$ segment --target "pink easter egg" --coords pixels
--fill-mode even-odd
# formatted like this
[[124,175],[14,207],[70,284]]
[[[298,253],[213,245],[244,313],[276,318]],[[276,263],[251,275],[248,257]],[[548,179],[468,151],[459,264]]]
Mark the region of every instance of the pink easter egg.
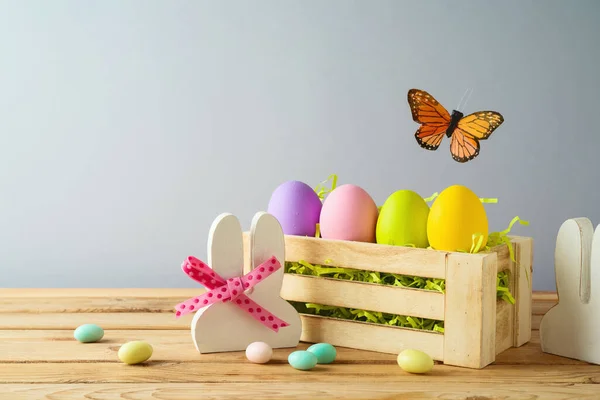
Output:
[[273,352],[272,348],[267,343],[261,342],[254,342],[247,346],[246,351],[246,355],[247,359],[251,362],[260,364],[267,363],[271,359]]
[[346,184],[336,188],[328,195],[323,204],[320,216],[320,232],[322,238],[328,239],[369,242],[375,242],[375,238],[376,226],[379,212],[376,204],[369,194],[361,188],[355,185]]

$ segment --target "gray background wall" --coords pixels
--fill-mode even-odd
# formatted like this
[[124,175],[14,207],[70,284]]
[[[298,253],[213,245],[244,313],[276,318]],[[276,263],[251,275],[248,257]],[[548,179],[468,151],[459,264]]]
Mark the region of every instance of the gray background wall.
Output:
[[[514,233],[536,238],[534,290],[554,290],[553,256],[555,236],[561,223],[569,217],[588,216],[595,224],[600,222],[597,157],[599,142],[600,80],[598,70],[600,59],[600,2],[596,1],[252,1],[54,1],[0,1],[0,282],[2,287],[196,287],[179,269],[181,261],[190,253],[205,258],[207,233],[213,219],[225,210],[239,216],[245,229],[256,211],[265,209],[272,190],[283,181],[297,179],[313,185],[337,172],[341,183],[355,183],[366,189],[380,205],[395,189],[412,189],[426,196],[454,183],[466,184],[482,197],[499,197],[499,204],[486,206],[493,231],[503,229],[515,214],[532,222],[530,227],[516,227]],[[417,146],[405,93],[412,87],[428,90],[449,109],[455,108],[467,87],[475,89],[465,111],[493,109],[504,114],[506,121],[482,147],[481,156],[464,166],[451,160],[448,140],[434,153]]]

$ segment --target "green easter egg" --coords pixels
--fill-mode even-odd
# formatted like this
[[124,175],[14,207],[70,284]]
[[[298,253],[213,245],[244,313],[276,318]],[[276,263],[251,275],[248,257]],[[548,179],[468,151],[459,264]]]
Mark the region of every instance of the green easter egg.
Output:
[[427,248],[429,245],[427,233],[427,224],[429,213],[429,206],[421,196],[413,191],[407,190],[399,190],[388,197],[381,208],[378,218],[376,229],[376,239],[377,243],[382,244],[403,246],[408,245],[413,245],[419,248]]
[[118,352],[118,358],[123,362],[127,364],[138,364],[143,362],[149,359],[153,353],[153,349],[151,345],[143,341],[132,341],[126,343],[121,346]]
[[337,353],[335,347],[330,344],[326,343],[318,343],[309,347],[306,351],[313,353],[317,358],[317,362],[320,364],[327,364],[331,363],[335,360]]
[[288,361],[291,366],[296,369],[301,370],[309,370],[315,367],[317,363],[317,359],[316,355],[310,352],[306,351],[293,351],[288,357]]
[[76,328],[74,332],[74,338],[78,341],[84,343],[89,343],[96,342],[102,339],[104,335],[104,330],[100,326],[93,324],[85,324]]

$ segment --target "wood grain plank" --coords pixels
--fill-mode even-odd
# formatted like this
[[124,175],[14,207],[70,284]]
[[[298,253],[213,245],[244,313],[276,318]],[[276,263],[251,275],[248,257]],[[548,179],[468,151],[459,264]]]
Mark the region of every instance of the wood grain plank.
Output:
[[[151,360],[177,362],[184,361],[205,363],[218,362],[234,363],[245,362],[244,352],[232,352],[208,354],[199,354],[194,347],[189,329],[187,330],[106,330],[104,338],[100,342],[83,344],[74,340],[72,330],[36,330],[0,331],[0,362],[117,362],[117,350],[123,343],[133,340],[144,340],[151,344],[155,350]],[[339,347],[336,362],[347,363],[363,363],[367,364],[384,362],[395,363],[395,355]],[[286,361],[290,349],[274,349],[274,360]],[[305,343],[300,343],[297,349],[305,349],[311,344]]]
[[[72,330],[24,330],[14,331],[0,331],[0,362],[8,363],[31,362],[116,362],[116,354],[121,344],[133,340],[144,340],[153,345],[154,351],[152,359],[158,361],[179,362],[183,361],[196,362],[212,362],[233,363],[245,361],[243,352],[237,352],[200,355],[196,352],[192,342],[189,330],[107,330],[102,341],[96,343],[80,344],[73,339]],[[534,331],[530,342],[519,348],[509,349],[496,356],[495,364],[528,365],[581,365],[583,362],[553,355],[542,353],[539,340],[539,331]],[[384,363],[395,365],[396,354],[366,351],[337,346],[338,352],[337,363],[375,364]],[[290,349],[275,349],[274,359],[285,360]],[[306,349],[310,343],[300,343],[297,349]]]
[[[74,329],[78,326],[85,323],[95,323],[102,326],[106,329],[153,329],[158,330],[189,329],[190,321],[186,317],[175,319],[173,312],[151,313],[118,312],[64,313],[52,312],[46,313],[0,313],[0,330],[39,329]],[[538,330],[543,314],[533,314],[531,324],[533,330]]]
[[[91,297],[44,297],[34,300],[30,297],[14,298],[3,298],[0,303],[0,313],[62,313],[172,313],[175,305],[176,305],[194,296],[184,297],[185,296],[174,297],[127,297],[120,296],[111,298]],[[200,289],[195,292],[195,297],[205,292],[203,289]]]
[[287,382],[328,382],[334,384],[354,381],[358,379],[367,380],[374,385],[389,382],[392,375],[394,382],[423,382],[435,380],[436,384],[456,383],[473,384],[478,382],[516,384],[529,383],[600,383],[600,368],[592,365],[548,365],[538,366],[534,369],[516,369],[511,365],[493,365],[481,370],[438,365],[427,375],[417,376],[405,373],[396,366],[389,364],[375,364],[371,365],[338,363],[317,366],[311,373],[302,373],[288,365],[286,359],[278,359],[267,364],[259,365],[247,362],[231,363],[214,362],[198,364],[150,361],[138,366],[129,366],[119,363],[44,363],[0,364],[0,375],[3,383],[27,383],[31,384],[54,383],[245,383],[257,383],[265,380]]
[[77,328],[80,324],[92,323],[97,324],[105,329],[131,329],[176,330],[178,329],[189,330],[190,326],[191,318],[183,317],[176,319],[174,313],[44,313],[38,314],[30,313],[26,314],[18,313],[4,313],[0,315],[0,330],[41,329],[60,330]]
[[[120,312],[172,312],[174,305],[191,297],[204,293],[204,288],[196,289],[4,289],[0,290],[0,313],[83,312],[109,313]],[[543,315],[558,302],[556,292],[534,292],[532,315]]]
[[[408,385],[404,382],[382,383],[375,386],[366,381],[361,382],[346,382],[342,385],[333,385],[327,382],[313,382],[309,384],[302,382],[266,382],[238,385],[225,385],[218,383],[190,383],[168,384],[143,383],[127,384],[43,384],[39,385],[19,384],[0,384],[0,397],[15,400],[30,399],[65,400],[82,399],[107,400],[117,398],[132,400],[158,399],[163,400],[187,400],[191,398],[214,399],[308,399],[312,400],[331,399],[391,399],[404,398],[419,399],[486,400],[499,399],[506,400],[537,399],[554,400],[597,399],[598,393],[597,385],[589,384],[558,384],[536,383],[513,385],[505,383],[492,384],[483,382],[466,385],[462,383],[448,383],[441,385]],[[427,377],[413,377],[415,381],[426,382]]]

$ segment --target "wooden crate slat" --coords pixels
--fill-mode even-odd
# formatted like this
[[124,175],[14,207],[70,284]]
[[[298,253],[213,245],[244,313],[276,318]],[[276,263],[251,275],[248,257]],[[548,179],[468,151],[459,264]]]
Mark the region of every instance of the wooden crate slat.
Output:
[[314,343],[325,342],[337,346],[374,351],[383,353],[396,354],[407,348],[418,349],[427,353],[435,360],[443,361],[444,349],[444,335],[434,332],[413,330],[399,327],[381,326],[374,324],[301,314],[303,328],[301,340],[307,342]]
[[298,261],[303,260],[312,264],[322,264],[327,260],[331,260],[331,265],[356,269],[430,278],[444,279],[446,252],[398,246],[384,245],[369,243],[332,240],[286,235],[285,239],[286,245],[286,261]]
[[281,294],[284,299],[292,301],[306,302],[372,311],[376,311],[399,315],[419,317],[440,320],[444,320],[444,293],[434,291],[405,288],[388,285],[384,285],[319,277],[290,274],[285,274]]

